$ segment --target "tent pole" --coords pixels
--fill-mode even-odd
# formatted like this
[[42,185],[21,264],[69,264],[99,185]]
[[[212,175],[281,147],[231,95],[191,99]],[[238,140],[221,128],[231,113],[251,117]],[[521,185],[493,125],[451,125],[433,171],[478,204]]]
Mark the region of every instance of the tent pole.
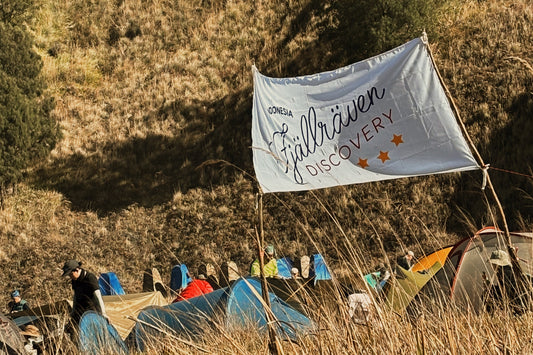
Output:
[[477,160],[484,171],[488,184],[498,208],[500,214],[503,222],[504,230],[509,254],[513,262],[513,269],[521,271],[521,268],[519,264],[515,249],[512,245],[511,239],[506,217],[502,206],[488,174],[488,167],[484,162],[480,154],[477,150],[471,138],[468,133],[460,115],[459,111],[450,92],[443,79],[437,67],[425,32],[423,34],[425,44],[434,68],[451,106],[463,134],[466,138]]
[[264,271],[264,240],[263,217],[263,192],[258,192],[258,210],[259,232],[257,238],[258,254],[258,258],[260,266],[260,272],[262,295],[265,306],[265,318],[267,322],[269,338],[269,349],[272,354],[277,355],[283,354],[283,352],[277,338],[274,326],[275,319],[273,319],[268,289],[268,285]]

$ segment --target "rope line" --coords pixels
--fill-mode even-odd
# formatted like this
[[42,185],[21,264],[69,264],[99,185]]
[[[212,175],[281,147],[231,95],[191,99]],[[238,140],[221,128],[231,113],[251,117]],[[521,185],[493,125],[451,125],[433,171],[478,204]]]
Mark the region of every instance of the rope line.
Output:
[[491,169],[499,171],[508,173],[525,177],[532,178],[533,180],[533,175],[530,175],[517,172],[504,169],[498,168],[496,168],[492,166],[490,166],[489,169]]

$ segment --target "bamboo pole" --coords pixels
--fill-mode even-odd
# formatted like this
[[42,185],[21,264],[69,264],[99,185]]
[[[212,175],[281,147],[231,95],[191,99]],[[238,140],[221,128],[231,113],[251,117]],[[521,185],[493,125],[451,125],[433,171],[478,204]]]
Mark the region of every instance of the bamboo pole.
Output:
[[275,320],[272,315],[270,299],[269,298],[268,285],[264,271],[264,245],[263,212],[263,195],[260,191],[258,194],[258,211],[259,231],[257,236],[258,256],[260,267],[260,274],[262,295],[265,305],[265,318],[267,322],[269,338],[269,350],[272,354],[277,355],[283,354],[282,348],[278,340],[274,326]]
[[455,115],[464,137],[466,138],[470,147],[474,153],[475,157],[482,169],[488,185],[496,204],[502,219],[507,246],[508,251],[516,274],[520,280],[522,274],[521,269],[516,252],[516,249],[513,247],[507,221],[502,205],[491,181],[488,171],[489,166],[484,163],[481,155],[476,148],[462,120],[461,116],[453,98],[440,73],[437,67],[427,38],[427,35],[424,31],[423,36],[423,40],[439,80],[444,89],[447,98]]

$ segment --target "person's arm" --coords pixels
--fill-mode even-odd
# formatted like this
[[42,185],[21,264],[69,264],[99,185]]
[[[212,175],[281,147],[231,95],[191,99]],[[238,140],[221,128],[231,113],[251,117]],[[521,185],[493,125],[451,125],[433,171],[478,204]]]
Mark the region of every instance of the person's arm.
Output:
[[97,301],[97,305],[96,303],[97,308],[99,308],[98,310],[101,314],[103,316],[106,318],[108,318],[108,317],[106,313],[105,307],[101,293],[101,291],[99,290],[95,290],[94,293],[95,297]]
[[76,292],[75,292],[73,297],[72,304],[72,308],[70,312],[70,315],[72,318],[77,310],[78,305]]
[[69,314],[70,318],[74,318],[76,310],[76,303],[77,302],[73,301],[73,304]]

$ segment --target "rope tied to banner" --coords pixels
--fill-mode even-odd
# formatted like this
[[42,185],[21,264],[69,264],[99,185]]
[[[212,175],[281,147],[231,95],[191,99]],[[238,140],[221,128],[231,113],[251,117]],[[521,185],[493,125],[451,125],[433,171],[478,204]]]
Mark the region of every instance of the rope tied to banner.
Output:
[[502,172],[506,172],[507,173],[516,175],[525,177],[532,178],[533,180],[533,175],[530,175],[513,171],[499,168],[494,167],[490,167],[490,169],[495,170]]
[[424,28],[421,38],[423,43],[427,46],[429,45],[429,43],[426,31],[425,30]]
[[481,185],[481,190],[484,191],[486,187],[488,174],[488,170],[490,166],[490,164],[486,164],[481,167],[483,175],[482,186]]
[[488,176],[488,170],[490,169],[515,175],[521,176],[533,179],[533,175],[530,175],[513,171],[494,167],[490,166],[490,164],[486,164],[481,167],[483,175],[483,179],[482,183],[481,190],[484,191],[486,187]]

